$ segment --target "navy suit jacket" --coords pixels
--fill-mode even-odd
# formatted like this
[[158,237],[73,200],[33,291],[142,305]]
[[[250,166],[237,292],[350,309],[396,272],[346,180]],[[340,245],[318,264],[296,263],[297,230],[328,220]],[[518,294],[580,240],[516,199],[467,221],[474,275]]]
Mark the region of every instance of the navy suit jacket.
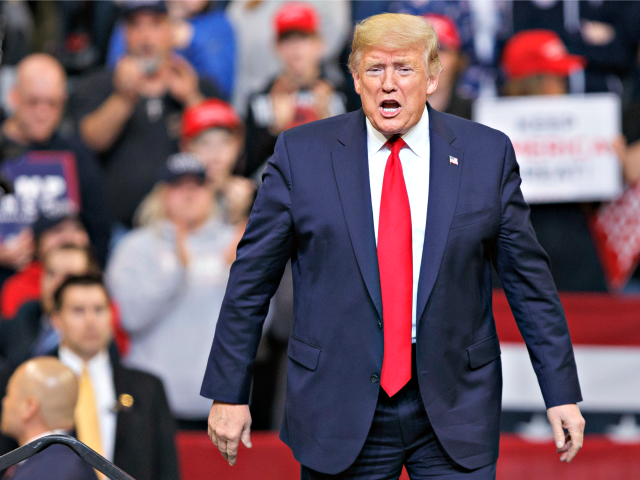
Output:
[[[361,110],[288,130],[280,136],[233,264],[201,392],[207,398],[242,404],[249,400],[253,363],[269,301],[277,287],[287,260],[291,258],[294,284],[294,323],[289,345],[287,396],[281,437],[302,464],[319,471],[334,474],[346,469],[360,453],[372,421],[380,387],[378,381],[383,359],[383,313],[370,193],[365,118]],[[417,371],[422,398],[436,435],[450,456],[465,468],[476,468],[496,461],[498,454],[502,382],[500,351],[492,309],[491,264],[495,265],[531,357],[547,407],[578,402],[581,395],[569,332],[545,254],[537,241],[529,220],[529,209],[521,193],[519,172],[512,144],[504,133],[429,108],[430,170],[427,219],[417,301]],[[458,158],[458,165],[450,163],[450,156]]]
[[22,464],[9,469],[2,478],[5,480],[97,480],[97,477],[93,469],[69,448],[63,445],[52,445],[41,452],[28,459]]

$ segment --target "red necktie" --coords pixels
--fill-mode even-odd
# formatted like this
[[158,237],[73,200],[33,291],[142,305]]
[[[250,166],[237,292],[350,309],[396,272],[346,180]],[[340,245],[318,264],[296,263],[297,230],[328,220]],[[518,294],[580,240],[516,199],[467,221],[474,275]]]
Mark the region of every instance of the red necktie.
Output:
[[399,155],[400,150],[407,144],[398,136],[394,136],[387,143],[391,151],[386,164],[384,175],[380,206],[377,251],[379,266],[382,298],[384,327],[384,353],[381,377],[381,386],[390,397],[399,391],[411,378],[412,309],[413,289],[412,236],[410,205]]

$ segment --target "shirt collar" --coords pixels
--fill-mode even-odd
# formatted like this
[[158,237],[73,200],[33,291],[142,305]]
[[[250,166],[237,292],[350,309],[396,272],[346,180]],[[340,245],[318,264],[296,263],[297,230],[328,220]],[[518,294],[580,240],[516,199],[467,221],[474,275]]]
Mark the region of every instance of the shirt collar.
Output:
[[[65,346],[60,346],[59,351],[59,358],[63,364],[67,366],[79,376],[82,375],[83,368],[85,363],[83,359],[74,352]],[[87,362],[87,367],[90,372],[97,368],[101,368],[108,367],[110,363],[109,356],[106,350],[102,350]]]
[[[428,153],[429,145],[429,117],[426,105],[420,121],[401,137],[417,156],[423,158]],[[371,154],[376,153],[384,147],[389,137],[386,136],[374,128],[369,119],[365,117],[366,119],[368,150]]]

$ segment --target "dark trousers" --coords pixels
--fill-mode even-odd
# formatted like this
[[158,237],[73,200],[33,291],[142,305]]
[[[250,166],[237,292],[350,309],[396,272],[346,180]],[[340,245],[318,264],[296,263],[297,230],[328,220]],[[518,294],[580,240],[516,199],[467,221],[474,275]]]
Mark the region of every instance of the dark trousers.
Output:
[[451,480],[494,480],[496,475],[496,463],[473,470],[465,469],[454,462],[445,451],[436,437],[424,407],[418,386],[414,355],[412,378],[406,386],[390,399],[381,387],[372,425],[363,448],[356,460],[346,471],[336,475],[323,474],[302,466],[301,471],[301,480],[346,480],[350,479],[383,480],[398,480],[404,464],[411,480],[431,479],[441,477]]

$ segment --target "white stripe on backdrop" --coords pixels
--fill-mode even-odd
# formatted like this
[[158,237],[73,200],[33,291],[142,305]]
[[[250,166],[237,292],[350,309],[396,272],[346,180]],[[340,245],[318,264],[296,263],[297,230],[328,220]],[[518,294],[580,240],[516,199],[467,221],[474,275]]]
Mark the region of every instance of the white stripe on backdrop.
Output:
[[[574,349],[584,401],[580,404],[581,410],[591,412],[640,412],[640,347],[620,347],[575,345]],[[501,343],[504,384],[503,393],[503,410],[545,410],[544,402],[525,345],[516,343]]]

